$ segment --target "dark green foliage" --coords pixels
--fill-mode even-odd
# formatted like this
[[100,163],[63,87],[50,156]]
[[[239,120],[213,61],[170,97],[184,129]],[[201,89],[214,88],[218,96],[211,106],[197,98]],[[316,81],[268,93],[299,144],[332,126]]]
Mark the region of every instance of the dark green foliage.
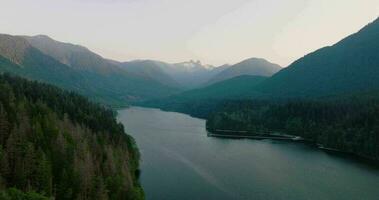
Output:
[[207,85],[208,85],[223,81],[240,76],[244,75],[269,77],[280,70],[281,70],[281,68],[278,64],[271,63],[264,59],[260,58],[251,58],[247,59],[242,61],[242,62],[235,64],[215,75],[212,79],[208,81]]
[[[21,199],[35,198],[25,196],[34,191],[45,196],[60,199],[139,199],[143,198],[143,193],[140,189],[136,175],[138,168],[139,155],[132,138],[124,133],[124,127],[116,121],[114,112],[89,101],[83,97],[71,92],[67,92],[49,85],[12,77],[8,75],[1,75],[0,81],[0,190],[13,187],[26,192]],[[4,191],[2,195],[13,195],[12,191]]]
[[363,91],[368,91],[379,88],[379,19],[365,27],[357,33],[353,34],[334,45],[329,47],[322,48],[312,53],[301,58],[257,86],[255,90],[268,96],[279,97],[312,97],[357,92]]
[[[346,38],[332,46],[323,48],[316,51],[299,59],[289,66],[283,69],[272,76],[254,85],[246,86],[242,84],[250,85],[248,80],[243,81],[233,89],[224,84],[218,86],[225,88],[223,90],[233,94],[241,99],[271,99],[318,98],[333,95],[344,95],[357,92],[379,90],[379,19],[365,27],[357,33]],[[157,107],[165,109],[193,114],[192,109],[196,116],[207,116],[207,114],[198,115],[198,110],[206,110],[207,106],[218,107],[213,104],[219,102],[212,99],[212,96],[226,100],[231,99],[223,93],[220,97],[218,91],[222,91],[218,88],[212,88],[212,90],[206,88],[197,90],[190,91],[158,101],[153,102],[149,102],[149,106]],[[204,98],[209,98],[201,103],[197,103]]]
[[379,98],[376,97],[368,98],[357,97],[359,98],[350,98],[317,100],[302,100],[280,101],[275,102],[271,101],[253,101],[231,102],[224,104],[223,108],[209,118],[207,122],[207,129],[211,131],[218,130],[229,130],[248,131],[252,133],[277,132],[301,136],[329,148],[333,148],[352,153],[375,160],[379,160]]
[[[95,54],[99,59],[100,64],[104,64],[102,69],[95,68],[99,64],[89,58],[94,55],[92,52],[82,53],[74,52],[72,56],[74,67],[66,65],[28,44],[25,49],[17,49],[17,46],[3,47],[5,49],[10,49],[16,51],[25,51],[20,55],[21,59],[20,63],[12,62],[4,53],[0,52],[0,73],[9,73],[33,80],[37,80],[41,82],[50,83],[65,89],[77,92],[90,98],[91,100],[115,107],[125,106],[129,103],[154,98],[161,98],[176,93],[179,89],[168,86],[162,84],[157,81],[144,77],[129,73],[122,69],[106,61],[106,60]],[[25,39],[15,36],[6,36],[16,41],[28,43]],[[0,47],[4,42],[0,33]],[[93,66],[92,70],[89,66]]]
[[26,192],[21,191],[15,188],[11,188],[0,192],[0,199],[3,200],[48,200],[52,198],[48,198],[45,196],[32,191]]
[[249,93],[257,83],[258,84],[267,78],[260,76],[254,76],[244,75],[240,76],[220,82],[214,84],[203,88],[197,89],[192,90],[184,92],[176,96],[176,99],[183,101],[202,100],[200,99],[207,100],[213,100],[218,99],[216,100],[233,99],[241,99],[249,97]]
[[154,80],[164,85],[168,86],[172,88],[176,88],[180,89],[182,86],[169,75],[164,71],[163,66],[170,65],[170,64],[165,63],[156,61],[148,60],[138,60],[134,61],[127,62],[121,63],[119,63],[119,66],[123,68],[128,72],[136,75],[137,76],[145,77],[145,78]]
[[255,85],[259,84],[266,79],[266,77],[258,76],[251,76],[245,75],[237,77],[224,81],[213,84],[203,88],[191,90],[163,99],[141,103],[145,106],[158,107],[165,110],[169,110],[181,112],[189,114],[198,117],[205,118],[223,102],[229,100],[241,99],[245,99],[251,96],[251,92]]

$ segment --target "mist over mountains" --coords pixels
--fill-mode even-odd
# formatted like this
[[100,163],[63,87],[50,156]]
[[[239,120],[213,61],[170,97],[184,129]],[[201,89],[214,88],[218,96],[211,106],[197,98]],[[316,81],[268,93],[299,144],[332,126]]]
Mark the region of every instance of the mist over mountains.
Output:
[[245,60],[230,67],[227,68],[229,69],[224,70],[215,76],[207,82],[207,85],[209,85],[229,79],[236,77],[245,75],[260,76],[269,77],[271,76],[282,69],[281,66],[277,65],[278,64],[271,63],[264,59],[260,58],[251,58]]
[[[22,36],[0,35],[0,70],[32,79],[54,84],[63,88],[76,91],[89,97],[96,101],[118,106],[123,104],[147,102],[165,102],[164,104],[178,103],[179,99],[185,104],[195,100],[203,99],[248,98],[276,98],[315,97],[379,89],[379,74],[378,61],[379,40],[378,36],[379,28],[379,20],[375,20],[358,32],[342,40],[333,46],[322,48],[299,59],[288,67],[283,69],[278,65],[261,58],[250,58],[233,65],[225,65],[217,67],[203,64],[199,61],[191,61],[179,63],[169,63],[152,60],[136,60],[123,62],[106,59],[82,46],[56,41],[45,35],[31,36]],[[255,77],[266,77],[257,82]]]
[[303,57],[297,60],[291,65],[277,73],[255,88],[255,90],[273,97],[317,97],[330,95],[334,95],[375,90],[379,89],[379,19],[378,19],[364,27],[359,31],[343,39],[334,45],[322,48]]
[[[2,1],[0,44],[0,200],[119,200],[236,199],[316,199],[379,199],[379,164],[379,18],[369,23],[379,12],[379,1],[286,1],[169,1],[165,0],[143,1],[130,0],[32,1]],[[92,47],[105,54],[93,52]]]
[[82,46],[57,41],[45,35],[29,36],[16,36],[0,34],[0,60],[2,64],[0,67],[0,71],[9,73],[36,80],[53,84],[69,90],[76,91],[89,97],[93,100],[115,106],[122,106],[127,104],[149,100],[164,98],[188,90],[206,86],[213,82],[233,78],[242,75],[263,75],[261,74],[270,75],[272,70],[268,67],[266,74],[264,67],[258,68],[253,62],[234,65],[225,65],[218,67],[203,64],[199,61],[192,61],[171,64],[159,61],[149,60],[138,60],[122,62],[106,59]]
[[172,86],[177,87],[184,89],[190,89],[198,87],[202,85],[219,72],[220,70],[225,69],[224,67],[218,68],[208,65],[204,65],[199,61],[191,61],[172,64],[160,61],[148,60],[134,60],[136,61],[124,62],[119,64],[126,70],[134,73],[152,78],[160,81]]
[[[200,89],[187,91],[158,101],[151,101],[147,103],[148,106],[157,107],[168,110],[175,110],[192,114],[192,112],[199,113],[199,109],[205,111],[198,116],[204,117],[204,113],[209,112],[209,108],[223,101],[234,100],[238,99],[242,100],[255,99],[277,99],[320,98],[332,97],[335,98],[348,96],[360,93],[375,95],[379,88],[379,19],[378,19],[364,27],[359,31],[349,36],[332,46],[322,48],[303,57],[297,60],[289,66],[280,70],[278,66],[270,64],[263,67],[261,71],[255,72],[261,75],[265,72],[268,76],[271,69],[272,76],[258,82],[254,77],[246,78],[228,79]],[[214,79],[228,73],[234,69],[234,75],[238,76],[238,72],[244,71],[243,75],[249,73],[242,70],[245,62],[254,61],[258,59],[250,59],[227,69],[215,76]],[[259,61],[268,64],[263,59]]]
[[7,72],[31,79],[53,84],[69,90],[76,91],[89,97],[93,100],[115,106],[125,105],[127,103],[143,100],[149,98],[156,98],[166,96],[177,92],[178,89],[163,85],[153,80],[137,76],[124,70],[98,55],[81,46],[58,42],[51,39],[45,36],[27,37],[23,36],[12,36],[4,34],[0,36],[0,59],[2,63],[0,70],[3,72]]

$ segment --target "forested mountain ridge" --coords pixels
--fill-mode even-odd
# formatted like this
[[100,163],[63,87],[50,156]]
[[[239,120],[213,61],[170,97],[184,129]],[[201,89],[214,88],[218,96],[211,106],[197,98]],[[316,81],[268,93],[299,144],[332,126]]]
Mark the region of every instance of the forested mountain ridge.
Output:
[[36,36],[20,36],[27,40],[31,45],[39,50],[45,54],[50,56],[61,63],[76,69],[80,70],[84,70],[102,73],[110,73],[121,72],[122,70],[99,55],[94,53],[85,47],[68,43],[59,42],[45,35],[38,35]]
[[232,131],[244,131],[251,135],[257,135],[271,132],[289,134],[299,136],[318,145],[323,148],[350,153],[373,160],[379,161],[379,128],[377,124],[379,123],[379,102],[378,91],[374,91],[371,95],[363,94],[364,98],[359,94],[336,99],[310,100],[300,99],[287,101],[279,100],[275,101],[271,100],[233,101],[229,101],[218,107],[218,110],[210,115],[206,123],[207,129],[212,132],[219,130],[233,130],[227,135],[240,134]]
[[207,82],[207,85],[213,84],[218,82],[236,77],[244,75],[258,76],[262,76],[269,77],[271,76],[282,69],[279,65],[272,63],[264,59],[260,58],[249,58],[231,66],[216,75]]
[[182,89],[183,86],[182,86],[172,77],[165,71],[165,67],[167,67],[168,63],[160,62],[161,61],[145,60],[133,60],[135,61],[123,62],[119,62],[115,61],[117,64],[128,72],[139,76],[148,78],[156,81],[161,83],[162,84],[175,88]]
[[[299,59],[290,65],[250,88],[244,95],[244,99],[264,99],[268,100],[273,99],[293,99],[304,98],[308,99],[323,98],[330,96],[338,97],[366,91],[379,90],[379,17],[378,19],[364,27],[356,33],[351,35],[332,46],[328,47],[322,48]],[[203,109],[196,99],[192,99],[181,105],[187,108],[182,108],[179,103],[173,104],[174,99],[164,98],[156,107],[164,108],[171,106],[173,111],[180,111],[184,110],[188,113],[201,117],[205,117],[218,105],[212,105],[212,109]],[[229,67],[227,70],[233,69],[233,67]],[[205,111],[201,114],[199,111]],[[150,105],[155,106],[152,102]]]
[[252,95],[251,93],[256,85],[268,78],[261,76],[254,76],[244,75],[236,77],[207,86],[202,88],[185,91],[176,95],[171,96],[163,99],[154,100],[140,103],[141,105],[151,107],[157,107],[165,110],[182,112],[188,114],[198,117],[206,118],[209,113],[213,110],[217,108],[220,103],[230,100],[236,100],[247,99]]
[[278,65],[271,63],[264,59],[250,58],[234,65],[226,65],[210,69],[210,75],[207,82],[203,82],[203,86],[185,91],[165,98],[155,99],[149,101],[145,101],[139,104],[140,105],[152,107],[157,107],[166,110],[182,112],[199,117],[205,118],[211,111],[217,107],[219,103],[230,100],[245,99],[249,99],[254,96],[257,96],[257,92],[255,89],[256,85],[260,84],[270,76],[282,68]]
[[32,48],[30,44],[24,39],[22,37],[3,34],[1,35],[0,36],[0,55],[8,59],[12,62],[16,64],[20,64],[23,62],[25,54],[27,53],[28,49]]
[[174,98],[176,97],[184,100],[209,99],[236,99],[247,98],[251,95],[249,93],[253,88],[254,86],[260,83],[266,79],[266,77],[262,76],[244,75],[239,76],[204,87],[197,89],[190,90],[168,98]]
[[273,97],[316,97],[328,95],[357,92],[364,90],[368,91],[379,88],[379,18],[366,26],[356,33],[349,36],[332,46],[322,48],[299,59],[289,66],[274,75],[270,78],[258,85],[255,90]]
[[[121,62],[105,59],[82,46],[57,41],[45,35],[29,36],[13,36],[4,34],[0,36],[0,56],[2,56],[3,63],[11,63],[7,65],[4,64],[0,66],[0,71],[12,73],[28,78],[57,85],[66,89],[75,91],[87,96],[96,101],[114,106],[122,106],[128,103],[133,103],[146,100],[163,98],[180,92],[188,89],[200,87],[214,77],[229,70],[232,66],[228,65],[217,67],[202,64],[198,61],[193,61],[171,64],[163,62],[150,60],[138,60],[127,62]],[[234,67],[238,74],[232,74],[222,79],[232,78],[238,75],[244,75],[249,74],[249,70],[245,71],[246,63],[262,61],[262,59],[249,59],[238,64]],[[7,58],[10,62],[6,61]]]
[[[18,75],[27,78],[56,85],[65,89],[76,91],[90,98],[95,101],[112,106],[123,106],[129,103],[152,98],[164,97],[177,92],[177,89],[162,84],[154,80],[132,74],[124,70],[91,52],[82,47],[58,42],[38,36],[39,40],[46,41],[48,47],[39,47],[42,49],[52,55],[48,55],[32,45],[25,37],[0,34],[0,72],[6,72]],[[67,56],[63,58],[70,58],[70,66],[67,65],[51,56],[59,57],[60,55]]]
[[165,67],[164,70],[183,86],[186,89],[192,89],[200,87],[212,77],[220,71],[217,70],[222,68],[215,67],[210,65],[205,65],[203,64],[199,61],[190,60],[190,61],[172,64]]
[[229,67],[229,65],[225,65],[218,67],[203,64],[199,61],[192,61],[177,63],[168,63],[160,61],[152,60],[133,60],[135,61],[123,62],[114,62],[126,70],[130,72],[144,76],[149,77],[162,83],[168,85],[172,86],[177,87],[183,90],[187,90],[201,87],[209,80],[214,76],[221,72]]
[[[207,129],[211,131],[224,130],[247,131],[251,134],[258,134],[270,132],[276,132],[300,136],[317,144],[323,148],[350,153],[373,160],[379,161],[379,130],[377,125],[379,121],[379,98],[378,94],[379,88],[379,18],[363,28],[358,32],[349,36],[332,46],[323,48],[305,56],[253,88],[256,93],[251,97],[256,100],[244,101],[234,101],[225,102],[210,113],[207,122]],[[263,97],[259,101],[257,97]]]
[[137,176],[139,154],[132,138],[124,133],[124,127],[116,121],[114,112],[96,104],[90,102],[84,97],[57,88],[49,85],[12,77],[8,75],[0,75],[0,189],[4,191],[0,193],[0,199],[43,199],[47,198],[64,199],[143,199],[143,192],[138,183]]

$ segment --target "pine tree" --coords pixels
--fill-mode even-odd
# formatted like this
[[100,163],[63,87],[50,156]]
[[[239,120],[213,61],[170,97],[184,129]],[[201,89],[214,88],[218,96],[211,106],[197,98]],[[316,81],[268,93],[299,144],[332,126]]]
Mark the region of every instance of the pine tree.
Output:
[[37,190],[44,194],[48,196],[52,196],[52,175],[51,164],[45,153],[40,148],[37,153],[37,167],[35,171],[35,182]]
[[9,127],[10,129],[9,123],[7,117],[7,113],[5,111],[3,106],[1,102],[0,103],[0,145],[4,145],[7,137],[8,137],[9,131]]

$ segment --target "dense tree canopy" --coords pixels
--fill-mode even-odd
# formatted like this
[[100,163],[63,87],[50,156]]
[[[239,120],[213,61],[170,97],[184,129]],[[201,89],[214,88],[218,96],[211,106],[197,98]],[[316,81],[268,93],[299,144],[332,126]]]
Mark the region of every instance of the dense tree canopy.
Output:
[[124,127],[116,121],[114,112],[89,101],[85,98],[76,94],[62,90],[52,86],[5,75],[0,75],[0,189],[4,191],[0,193],[0,197],[6,199],[45,199],[42,197],[61,199],[138,199],[143,198],[143,193],[137,181],[137,175],[139,154],[132,138],[124,133]]
[[359,97],[357,98],[342,98],[322,100],[310,100],[270,101],[238,101],[226,103],[214,114],[210,116],[207,122],[207,129],[211,131],[219,129],[224,130],[247,131],[251,133],[273,132],[277,132],[301,136],[329,148],[331,148],[353,153],[370,159],[379,160],[379,98],[374,97],[372,98]]

